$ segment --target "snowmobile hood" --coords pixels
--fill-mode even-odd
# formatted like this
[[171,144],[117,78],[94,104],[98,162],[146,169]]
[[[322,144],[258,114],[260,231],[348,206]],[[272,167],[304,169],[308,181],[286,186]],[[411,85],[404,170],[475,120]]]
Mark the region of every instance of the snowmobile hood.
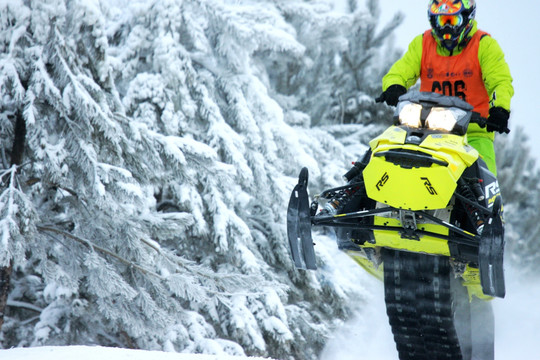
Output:
[[467,144],[466,137],[444,133],[423,133],[404,126],[392,126],[381,135],[369,143],[372,149],[372,158],[363,173],[367,194],[372,199],[396,208],[411,210],[428,210],[445,208],[449,203],[457,186],[457,181],[467,167],[471,166],[478,158],[478,152]]

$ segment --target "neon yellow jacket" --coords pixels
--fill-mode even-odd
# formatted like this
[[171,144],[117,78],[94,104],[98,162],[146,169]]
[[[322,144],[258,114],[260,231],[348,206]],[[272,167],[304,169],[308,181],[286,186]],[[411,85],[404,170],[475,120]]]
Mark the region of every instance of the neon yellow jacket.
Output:
[[[490,99],[490,107],[498,106],[510,111],[511,99],[514,93],[514,89],[512,85],[512,78],[509,67],[504,58],[504,54],[497,41],[490,36],[486,36],[481,39],[479,47],[478,55],[483,77],[484,83]],[[401,85],[408,89],[416,83],[420,76],[422,53],[422,45],[423,33],[415,38],[410,44],[407,52],[393,65],[389,71],[383,78],[383,92],[390,86],[396,84]],[[439,43],[437,50],[438,54],[444,56],[450,56],[450,52]],[[476,20],[474,24],[469,36],[473,36],[478,30]],[[455,49],[454,55],[458,54],[462,51]]]

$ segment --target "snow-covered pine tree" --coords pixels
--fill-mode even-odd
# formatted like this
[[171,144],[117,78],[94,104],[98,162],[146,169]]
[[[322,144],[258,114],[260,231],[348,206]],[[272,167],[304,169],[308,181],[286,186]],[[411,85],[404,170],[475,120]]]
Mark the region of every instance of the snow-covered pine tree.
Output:
[[318,2],[316,6],[305,4],[301,6],[294,2],[283,3],[282,8],[285,16],[294,27],[299,41],[305,46],[306,50],[301,58],[287,61],[276,61],[271,57],[266,57],[267,62],[277,70],[272,73],[273,86],[280,94],[292,96],[300,101],[297,105],[298,109],[309,114],[313,125],[352,123],[368,124],[374,121],[387,118],[388,113],[381,110],[381,106],[375,104],[373,100],[380,92],[380,79],[400,54],[392,47],[391,35],[395,28],[401,24],[403,17],[399,12],[386,26],[379,29],[380,5],[378,0],[366,0],[366,8],[360,6],[358,0],[349,0],[346,12],[335,12],[330,18],[326,13],[333,3]]
[[[345,148],[322,130],[308,128],[308,116],[289,105],[285,117],[268,80],[277,76],[263,59],[264,55],[278,62],[300,62],[308,49],[297,38],[292,14],[317,10],[320,23],[332,23],[335,17],[330,7],[306,2],[179,1],[115,2],[46,0],[28,3],[18,0],[0,3],[0,89],[3,101],[0,139],[8,165],[18,113],[27,128],[22,166],[2,169],[2,266],[14,263],[13,284],[1,340],[6,347],[45,344],[100,344],[191,352],[270,355],[279,358],[316,359],[334,322],[362,299],[327,269],[314,274],[294,270],[288,254],[284,225],[287,199],[301,165],[310,167],[316,187],[323,169],[326,177],[337,179],[345,166]],[[292,128],[284,119],[300,119],[300,126]],[[289,97],[290,103],[300,103],[301,93]]]
[[[1,151],[0,190],[0,231],[1,237],[0,254],[0,327],[2,327],[9,293],[13,268],[13,258],[20,257],[24,251],[22,244],[24,236],[31,236],[32,230],[31,226],[32,212],[18,180],[18,176],[22,165],[26,135],[26,124],[22,115],[23,111],[22,107],[18,106],[28,85],[24,76],[19,77],[19,73],[25,65],[19,58],[21,47],[15,45],[19,41],[26,44],[23,38],[24,32],[17,21],[10,22],[10,16],[13,11],[18,18],[25,19],[29,14],[23,9],[18,9],[15,3],[12,8],[6,7],[8,11],[2,13],[0,20],[3,26],[9,28],[0,33],[0,42],[2,49],[0,59],[0,80],[2,95],[2,101],[0,105],[0,147]],[[10,239],[13,245],[9,246]]]
[[[269,284],[256,274],[248,276],[234,272],[222,273],[179,257],[175,249],[161,247],[159,242],[186,233],[188,227],[195,223],[194,215],[178,211],[165,213],[157,208],[154,183],[166,178],[188,181],[190,176],[227,176],[229,170],[215,161],[217,154],[210,147],[189,138],[173,137],[152,130],[123,116],[123,106],[116,92],[106,51],[108,46],[103,17],[97,3],[45,1],[31,4],[16,1],[2,4],[2,97],[9,106],[2,109],[3,149],[15,140],[14,122],[22,116],[27,129],[24,165],[5,169],[2,173],[2,266],[13,261],[15,267],[14,288],[8,301],[10,318],[3,328],[3,341],[6,346],[48,344],[97,343],[150,348],[170,348],[179,343],[185,346],[191,342],[188,327],[197,329],[190,335],[211,346],[215,333],[197,313],[184,306],[185,302],[230,303],[232,294],[253,292],[254,286]],[[239,345],[224,339],[216,341],[216,349],[228,348],[230,353],[244,353]],[[209,163],[205,172],[194,174],[186,169],[188,161]]]
[[[141,108],[158,108],[153,99],[141,98],[138,94],[139,89],[148,90],[132,79],[152,73],[173,95],[165,101],[173,103],[183,121],[183,131],[196,140],[209,144],[219,152],[221,161],[232,165],[233,175],[231,179],[211,177],[202,178],[199,182],[178,184],[176,179],[162,185],[160,192],[166,202],[178,204],[189,211],[203,214],[190,235],[191,241],[182,242],[182,254],[220,269],[241,266],[245,272],[262,271],[266,277],[279,277],[281,282],[288,283],[292,276],[289,299],[279,314],[287,314],[288,323],[284,328],[282,315],[276,317],[275,310],[283,307],[276,295],[270,299],[251,297],[239,297],[233,308],[199,309],[199,313],[209,311],[220,315],[214,321],[220,324],[225,336],[232,337],[253,353],[268,351],[274,356],[314,357],[323,344],[326,326],[314,325],[319,321],[327,324],[345,311],[343,299],[338,296],[331,282],[317,283],[311,277],[291,271],[282,223],[287,198],[294,179],[281,177],[283,173],[295,176],[302,165],[309,165],[316,175],[320,171],[313,156],[323,154],[328,157],[342,147],[334,141],[311,150],[313,142],[307,131],[298,140],[284,121],[282,111],[268,95],[265,80],[268,76],[264,65],[255,55],[266,53],[282,59],[301,57],[305,48],[295,40],[292,28],[284,22],[279,8],[271,4],[227,6],[218,2],[202,3],[193,1],[180,4],[173,2],[154,3],[134,18],[134,22],[118,27],[119,32],[129,32],[129,36],[115,35],[111,38],[128,39],[117,43],[111,53],[123,69],[133,69],[133,73],[119,72],[118,84],[127,84],[121,89],[128,114],[136,118]],[[241,229],[231,229],[226,223],[229,216],[239,216],[250,228],[250,235]],[[130,46],[140,43],[134,36],[148,40],[148,49],[137,45],[137,51],[150,55],[142,59]],[[209,239],[206,232],[215,220],[220,220],[218,226]],[[207,206],[212,209],[214,219],[208,219],[203,212]],[[323,296],[327,302],[315,305],[313,301]],[[337,302],[336,307],[327,307],[330,302]],[[202,192],[202,201],[197,199]]]
[[386,26],[379,27],[380,5],[378,0],[370,0],[361,5],[358,0],[349,0],[346,9],[331,11],[336,3],[320,1],[313,4],[298,2],[284,2],[280,4],[285,18],[294,29],[298,40],[307,49],[300,57],[276,58],[272,54],[262,53],[261,59],[270,70],[270,82],[276,99],[285,112],[285,120],[292,125],[307,124],[305,114],[309,115],[312,136],[316,139],[315,144],[335,143],[334,139],[344,147],[346,159],[344,163],[335,158],[334,151],[326,158],[317,158],[327,172],[321,183],[323,187],[342,185],[341,175],[351,162],[357,160],[365,152],[367,143],[389,125],[394,109],[374,103],[374,98],[380,94],[381,78],[400,55],[393,45],[391,34],[404,18],[398,13]]
[[[3,169],[2,178],[5,187],[2,194],[2,265],[12,261],[15,267],[14,288],[8,302],[10,319],[3,329],[4,342],[7,346],[20,345],[79,343],[102,343],[128,346],[143,338],[139,347],[172,347],[168,333],[178,324],[188,325],[200,322],[198,315],[184,308],[183,303],[197,298],[207,302],[231,298],[225,291],[247,291],[255,281],[240,274],[233,279],[231,274],[221,274],[180,257],[171,249],[161,248],[157,240],[183,233],[194,222],[193,215],[181,212],[165,213],[157,211],[152,181],[173,173],[182,174],[187,158],[211,162],[216,153],[208,147],[190,140],[157,135],[150,139],[140,136],[139,129],[122,116],[123,108],[112,81],[106,53],[108,45],[102,15],[97,3],[45,1],[31,4],[16,1],[2,4],[2,96],[9,105],[2,115],[3,142],[10,143],[16,135],[11,114],[22,117],[26,126],[26,144],[22,166]],[[146,139],[155,142],[141,154],[152,153],[156,157],[136,159],[137,152],[146,145]],[[241,347],[224,344],[240,354]],[[29,312],[39,312],[39,317],[27,316]],[[211,329],[203,328],[211,338]],[[208,171],[215,170],[212,163]]]
[[537,221],[540,217],[540,172],[528,146],[528,138],[524,129],[519,127],[509,136],[497,136],[496,145],[498,172],[498,178],[504,202],[506,250],[507,259],[516,269],[526,274],[537,274],[540,269],[540,225]]

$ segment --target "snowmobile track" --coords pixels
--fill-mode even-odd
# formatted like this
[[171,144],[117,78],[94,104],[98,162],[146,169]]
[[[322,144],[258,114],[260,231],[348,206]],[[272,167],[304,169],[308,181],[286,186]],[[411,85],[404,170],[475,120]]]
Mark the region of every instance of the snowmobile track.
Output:
[[[457,280],[452,277],[452,271],[448,258],[408,252],[387,250],[383,251],[385,296],[387,312],[399,355],[400,360],[436,360],[441,359],[464,360],[470,359],[471,346],[470,319],[468,304],[460,305],[468,301],[466,290],[459,283],[455,286],[450,283]],[[456,322],[456,316],[461,318]],[[462,327],[463,319],[465,323]]]

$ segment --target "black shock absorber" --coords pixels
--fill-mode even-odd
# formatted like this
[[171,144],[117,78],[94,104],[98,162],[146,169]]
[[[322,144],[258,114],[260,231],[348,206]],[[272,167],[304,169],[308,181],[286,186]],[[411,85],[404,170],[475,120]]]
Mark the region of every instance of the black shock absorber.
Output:
[[360,188],[360,186],[351,186],[350,188],[344,189],[340,191],[332,198],[327,203],[324,208],[327,214],[334,215],[338,213],[349,203]]
[[482,185],[483,181],[482,179],[472,179],[471,182],[471,187],[474,194],[479,203],[485,200],[485,193],[484,193]]
[[[483,200],[483,192],[478,182],[477,180],[476,182],[479,186],[473,189],[462,177],[458,181],[458,191],[462,196],[466,198],[473,203],[479,204],[479,200]],[[481,235],[483,230],[484,224],[484,218],[481,214],[478,208],[468,203],[463,204],[469,219],[473,225],[476,229],[478,235]]]

